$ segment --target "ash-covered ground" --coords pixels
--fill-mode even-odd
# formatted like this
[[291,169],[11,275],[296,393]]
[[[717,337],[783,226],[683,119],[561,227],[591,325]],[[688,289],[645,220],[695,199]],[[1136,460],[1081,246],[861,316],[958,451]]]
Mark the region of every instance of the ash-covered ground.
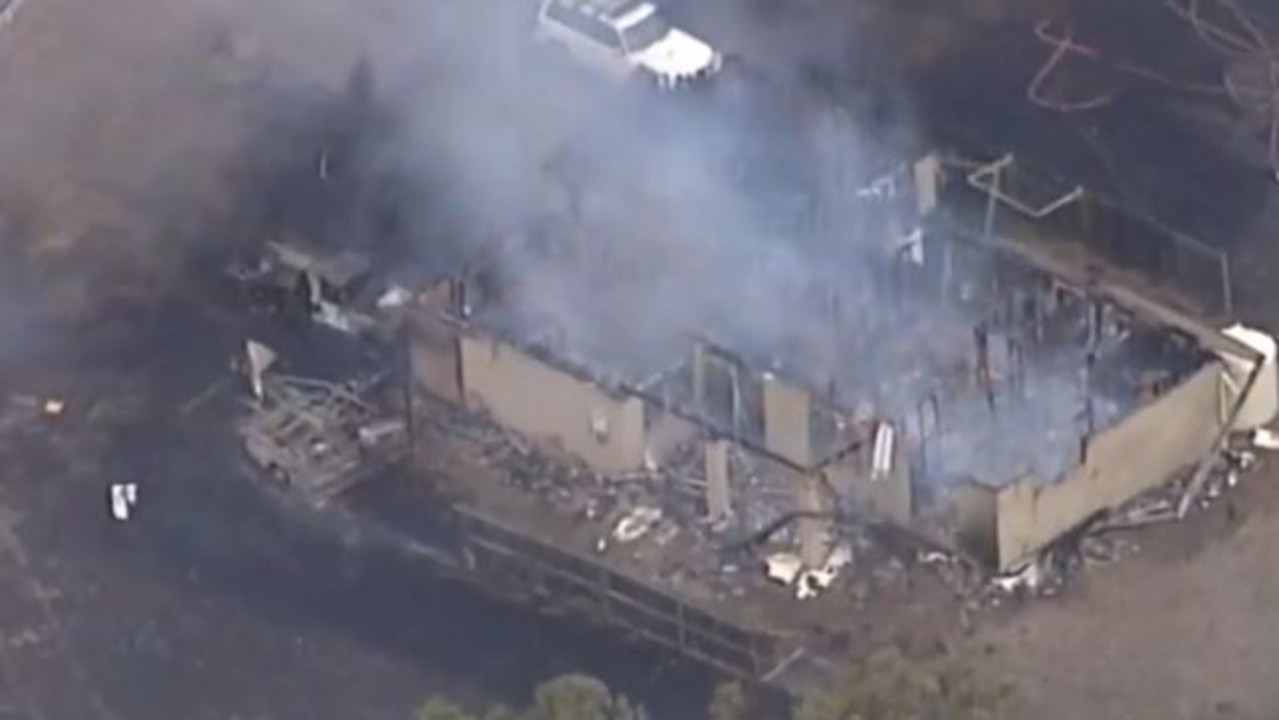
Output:
[[[547,673],[589,666],[644,695],[648,682],[684,695],[664,707],[674,718],[695,695],[698,672],[646,651],[626,649],[567,623],[538,621],[471,595],[437,576],[403,533],[387,529],[404,497],[390,478],[361,489],[353,503],[380,520],[371,522],[314,514],[266,491],[243,472],[228,423],[237,388],[226,388],[226,363],[241,337],[204,308],[180,298],[167,298],[161,309],[114,304],[56,344],[57,358],[5,371],[15,387],[34,388],[66,400],[66,415],[51,419],[17,401],[6,405],[3,558],[6,592],[0,602],[6,644],[0,717],[31,718],[289,718],[403,718],[420,698],[448,686],[473,697],[520,699],[520,693]],[[112,521],[106,511],[106,485],[122,479],[140,484],[139,512],[127,525]],[[231,392],[206,394],[211,385]]]
[[[202,254],[285,224],[323,217],[333,198],[305,189],[316,168],[314,150],[342,134],[343,126],[310,123],[365,52],[380,66],[413,63],[413,48],[453,34],[481,48],[519,34],[519,24],[476,24],[465,14],[432,16],[394,2],[257,3],[223,0],[192,7],[176,0],[29,0],[11,25],[0,30],[0,95],[9,109],[0,120],[0,212],[5,224],[0,358],[6,399],[0,441],[7,469],[0,479],[0,718],[396,718],[433,690],[462,688],[481,695],[519,695],[535,680],[563,669],[590,669],[655,705],[659,718],[680,718],[698,694],[698,672],[567,625],[511,613],[431,577],[411,551],[366,526],[300,515],[241,478],[221,418],[234,388],[197,403],[208,385],[221,380],[246,331],[243,321],[193,278],[211,275]],[[748,12],[701,0],[682,0],[674,9],[707,37],[739,52],[778,81],[823,90],[889,124],[956,126],[983,142],[1035,148],[1104,147],[1087,157],[1128,195],[1200,217],[1208,240],[1236,246],[1262,288],[1276,257],[1249,239],[1266,228],[1271,181],[1263,163],[1218,149],[1133,96],[1105,111],[1067,119],[1024,107],[1024,90],[1047,53],[1029,38],[1036,13],[1019,2],[911,3],[764,3]],[[1058,603],[1026,611],[1010,626],[981,630],[973,645],[1025,692],[1029,717],[1272,717],[1279,706],[1269,675],[1279,658],[1279,602],[1269,549],[1279,537],[1272,476],[1248,480],[1241,520],[1209,519],[1151,543],[1148,557],[1097,578]],[[522,218],[519,212],[492,213],[493,194],[512,165],[539,170],[535,151],[558,127],[535,123],[518,139],[456,124],[490,145],[497,163],[473,164],[458,196],[419,205],[426,214],[455,201],[500,231]],[[141,496],[136,521],[116,525],[106,513],[106,486],[117,479],[138,482]],[[418,217],[361,212],[346,236],[408,236]],[[458,83],[446,63],[393,87],[403,98]],[[852,83],[885,77],[904,82],[924,77],[932,94],[871,93]],[[471,136],[427,133],[413,157],[433,157]],[[500,61],[479,50],[454,58],[464,77]],[[56,419],[33,412],[25,397],[66,399],[66,412]],[[420,130],[464,107],[423,101]],[[484,112],[518,114],[533,93],[507,105],[477,101]],[[1279,313],[1258,301],[1245,310],[1272,329]],[[372,489],[359,499],[367,509],[393,502]],[[592,109],[563,104],[556,113],[588,115]],[[503,193],[507,212],[529,198]]]
[[[4,56],[0,91],[17,111],[0,123],[6,161],[4,175],[3,452],[0,630],[0,718],[401,718],[423,697],[445,689],[475,698],[521,700],[533,683],[553,673],[589,667],[677,718],[696,696],[699,672],[562,623],[514,613],[436,578],[418,557],[369,528],[317,517],[277,503],[243,475],[230,434],[228,402],[239,390],[226,385],[230,360],[247,334],[235,303],[207,285],[236,242],[319,213],[327,199],[293,183],[314,174],[314,151],[333,133],[324,99],[341,89],[370,35],[352,16],[377,24],[379,9],[309,4],[307,14],[208,2],[197,12],[184,4],[146,0],[111,5],[54,0],[28,3],[0,38]],[[107,487],[118,481],[138,483],[139,512],[129,524],[113,523],[107,512]],[[370,509],[399,505],[395,487],[371,487],[357,501]],[[66,402],[65,415],[54,419],[39,412],[45,397]]]

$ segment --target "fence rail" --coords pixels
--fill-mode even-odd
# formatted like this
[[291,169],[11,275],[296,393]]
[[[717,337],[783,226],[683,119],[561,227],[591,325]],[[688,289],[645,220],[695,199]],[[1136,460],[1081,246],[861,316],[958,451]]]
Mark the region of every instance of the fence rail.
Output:
[[989,232],[1016,240],[1032,239],[1044,243],[1073,245],[1098,261],[1139,278],[1166,299],[1176,301],[1186,311],[1206,319],[1231,320],[1235,312],[1233,275],[1229,256],[1227,252],[1090,192],[1084,192],[1074,201],[1041,218],[1030,218],[1003,203],[991,203],[988,193],[965,183],[948,183],[948,218],[964,231],[979,235]]

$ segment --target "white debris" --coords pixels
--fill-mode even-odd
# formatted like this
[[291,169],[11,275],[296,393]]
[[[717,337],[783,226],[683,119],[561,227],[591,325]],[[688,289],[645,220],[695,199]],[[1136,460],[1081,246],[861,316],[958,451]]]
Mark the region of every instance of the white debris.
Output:
[[992,579],[993,584],[1002,591],[1010,594],[1022,588],[1032,592],[1038,589],[1043,581],[1043,575],[1039,561],[1032,561],[1021,569],[1004,575],[997,576]]
[[601,411],[597,409],[592,409],[590,415],[590,430],[593,438],[598,442],[602,444],[608,442],[609,427],[608,417]]
[[1279,450],[1279,432],[1268,428],[1263,427],[1255,429],[1252,436],[1252,441],[1253,445],[1261,449],[1270,451]]
[[815,597],[822,590],[829,588],[836,576],[836,572],[827,568],[808,570],[801,574],[797,591],[797,596],[800,600]]
[[841,543],[834,548],[829,557],[825,566],[828,571],[835,572],[841,569],[851,563],[853,558],[852,546],[846,543]]
[[659,465],[656,457],[651,448],[646,448],[644,452],[643,466],[646,472],[651,473],[657,472]]
[[48,399],[43,402],[42,409],[45,415],[53,417],[59,416],[65,411],[65,402],[59,399]]
[[952,558],[948,554],[943,552],[934,550],[921,553],[918,558],[919,562],[926,565],[948,564]]
[[1233,463],[1239,470],[1246,471],[1250,470],[1257,462],[1258,458],[1256,453],[1246,450],[1240,450],[1233,453]]
[[771,580],[785,586],[794,586],[797,599],[804,600],[814,598],[832,585],[841,569],[851,563],[853,556],[852,547],[847,544],[840,544],[832,551],[825,564],[820,568],[804,568],[800,555],[790,552],[780,552],[769,555],[765,559],[766,576]]
[[138,492],[136,483],[115,483],[110,486],[109,498],[111,515],[117,522],[125,522],[130,519],[132,508],[137,504]]
[[802,570],[802,562],[798,554],[787,552],[780,552],[768,556],[765,560],[766,566],[766,574],[768,578],[783,585],[788,586],[795,582]]
[[385,310],[393,309],[406,305],[412,298],[412,293],[402,286],[394,285],[389,288],[386,292],[382,294],[376,302],[377,309]]
[[404,421],[396,419],[385,419],[361,426],[357,432],[359,443],[366,448],[372,448],[392,438],[402,435],[407,430]]
[[628,543],[639,539],[648,533],[662,517],[662,512],[660,508],[648,507],[639,507],[620,520],[613,532],[613,538],[620,543]]
[[250,339],[246,341],[246,352],[250,385],[253,396],[258,400],[262,400],[264,396],[263,375],[274,363],[277,357],[276,353],[268,346]]
[[924,265],[925,260],[923,238],[923,228],[916,225],[912,230],[896,238],[892,246],[893,256],[917,265]]
[[832,585],[837,577],[841,569],[851,563],[853,556],[852,547],[847,544],[840,544],[831,553],[826,562],[821,568],[804,570],[799,576],[796,592],[797,599],[803,600],[815,597]]
[[800,600],[805,600],[817,597],[823,587],[819,585],[820,581],[813,571],[805,571],[800,577],[796,587],[796,597]]
[[316,322],[343,333],[352,334],[356,332],[356,321],[354,316],[332,303],[322,301],[318,303],[319,310],[312,316]]
[[894,427],[889,423],[881,421],[875,432],[872,455],[872,471],[871,476],[872,480],[879,481],[889,476],[893,468],[895,437]]

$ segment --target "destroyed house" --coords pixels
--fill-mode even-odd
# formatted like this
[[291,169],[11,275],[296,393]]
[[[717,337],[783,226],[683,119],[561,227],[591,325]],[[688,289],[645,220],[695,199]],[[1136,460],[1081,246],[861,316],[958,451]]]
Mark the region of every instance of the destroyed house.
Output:
[[418,294],[409,313],[410,421],[419,464],[456,468],[441,488],[454,497],[470,565],[494,578],[534,577],[519,587],[543,600],[552,596],[731,672],[786,685],[819,636],[845,634],[865,601],[839,578],[856,576],[875,558],[855,529],[869,524],[894,528],[928,548],[943,548],[992,571],[1016,570],[1076,528],[1184,471],[1200,472],[1231,431],[1253,429],[1273,418],[1276,402],[1273,340],[1239,327],[1224,330],[1153,292],[1125,267],[1105,263],[1070,236],[1097,232],[1095,203],[1084,191],[1010,180],[1009,163],[956,176],[931,159],[911,179],[922,225],[912,238],[886,225],[893,253],[866,259],[873,275],[827,288],[796,326],[811,333],[766,358],[696,335],[675,363],[614,379],[490,319],[501,312],[501,296],[480,298],[469,278],[451,278]]
[[[533,570],[533,585],[566,597],[587,596],[597,615],[734,674],[763,679],[797,646],[787,639],[786,607],[794,591],[777,587],[760,573],[722,574],[722,567],[742,562],[758,546],[791,548],[803,567],[822,569],[837,555],[830,482],[858,482],[862,476],[852,464],[866,440],[836,410],[808,402],[809,391],[751,369],[730,352],[705,341],[695,344],[689,358],[639,384],[609,383],[568,362],[471,323],[442,307],[466,297],[459,281],[448,281],[419,297],[420,311],[408,321],[414,397],[412,419],[420,462],[457,468],[451,487],[470,559],[494,574],[514,578]],[[468,424],[443,406],[480,414],[505,431],[471,446],[439,439]],[[909,506],[907,476],[882,479],[883,508]],[[482,430],[462,430],[462,435],[486,435]],[[753,588],[746,598],[735,594],[742,588]],[[442,414],[447,420],[429,429]]]
[[[974,473],[951,500],[963,545],[1004,571],[1025,563],[1065,534],[1139,494],[1192,470],[1191,485],[1199,483],[1230,432],[1253,430],[1274,418],[1274,342],[1269,336],[1232,324],[1233,303],[1229,262],[1224,253],[1106,198],[1007,155],[966,168],[946,184],[943,201],[950,210],[939,224],[954,236],[967,238],[1039,273],[1049,291],[1045,305],[1057,313],[1077,317],[1082,387],[1090,389],[1079,401],[1062,403],[1077,410],[1075,427],[1076,449],[1064,448],[1063,461],[1054,467],[1006,467],[1003,472]],[[930,432],[920,430],[924,461],[937,443]],[[1036,320],[1032,336],[1043,339],[1047,324]],[[1008,434],[1029,445],[1049,438]]]

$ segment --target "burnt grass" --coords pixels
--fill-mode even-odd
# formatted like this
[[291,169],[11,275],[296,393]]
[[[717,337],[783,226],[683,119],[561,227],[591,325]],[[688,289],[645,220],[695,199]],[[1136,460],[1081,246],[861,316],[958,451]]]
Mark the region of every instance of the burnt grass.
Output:
[[[702,703],[709,674],[664,655],[568,620],[548,619],[482,596],[439,574],[409,548],[406,535],[432,523],[430,503],[409,504],[415,496],[406,477],[379,478],[356,491],[349,514],[317,514],[274,493],[247,472],[230,426],[242,389],[231,376],[229,364],[248,336],[291,342],[272,319],[249,316],[219,272],[232,253],[288,227],[326,236],[349,235],[352,212],[329,210],[351,187],[315,187],[315,146],[344,136],[332,98],[293,91],[292,102],[275,104],[238,169],[243,196],[236,218],[192,242],[187,262],[150,287],[103,299],[89,318],[42,324],[22,348],[5,353],[3,375],[10,392],[58,395],[69,402],[66,417],[26,419],[0,442],[8,468],[0,503],[15,514],[13,554],[27,557],[27,567],[4,581],[11,590],[0,597],[0,626],[8,634],[40,639],[6,656],[15,671],[0,680],[16,711],[45,712],[47,717],[186,718],[397,718],[434,691],[476,700],[522,703],[534,684],[558,673],[587,670],[646,703],[662,718],[683,718]],[[108,483],[126,478],[140,485],[138,513],[126,524],[112,522],[105,507]],[[365,234],[393,237],[393,204],[365,193],[380,210],[358,209],[358,217],[383,214]],[[305,346],[320,367],[340,340],[311,338]],[[47,672],[43,657],[57,649],[64,659]],[[221,389],[196,406],[188,403],[217,382]]]

